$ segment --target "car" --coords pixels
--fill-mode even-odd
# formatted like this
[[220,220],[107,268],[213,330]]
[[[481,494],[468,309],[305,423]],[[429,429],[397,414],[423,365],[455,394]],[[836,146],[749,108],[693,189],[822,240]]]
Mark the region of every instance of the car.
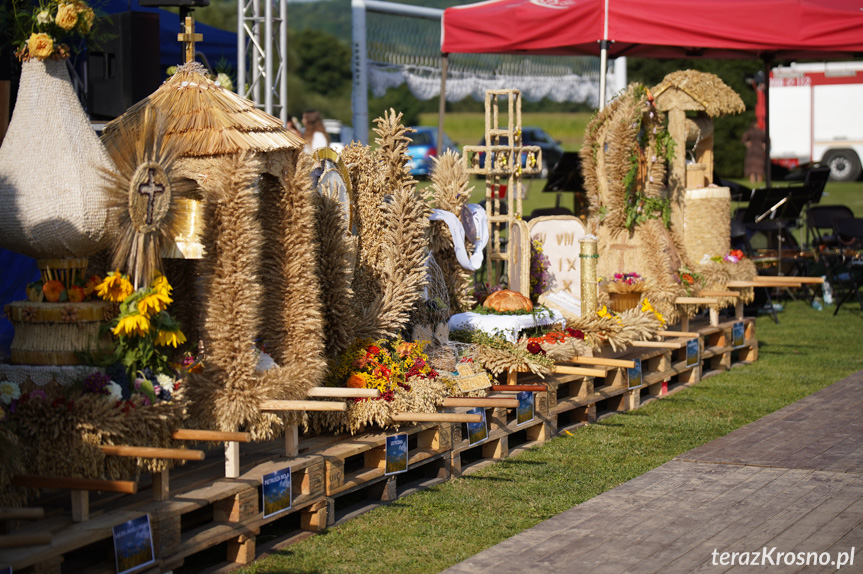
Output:
[[[438,156],[438,129],[434,127],[421,127],[410,128],[416,131],[407,135],[413,140],[408,146],[407,152],[411,159],[409,164],[411,176],[426,177],[430,175],[433,168],[432,158]],[[444,131],[442,144],[445,151],[458,151],[458,146]]]
[[[537,146],[541,148],[542,152],[543,163],[538,177],[543,178],[547,178],[549,173],[558,162],[563,155],[564,151],[560,141],[554,140],[544,129],[537,127],[530,126],[522,128],[522,146]],[[503,135],[500,139],[500,145],[507,145],[509,139]],[[525,165],[527,154],[522,154],[522,166]],[[480,165],[484,165],[484,154],[480,154]],[[480,147],[485,145],[485,137],[479,143]]]
[[353,131],[351,126],[344,125],[341,121],[334,119],[323,119],[324,126],[330,141],[329,147],[338,153],[342,151],[345,146],[350,144],[353,138]]

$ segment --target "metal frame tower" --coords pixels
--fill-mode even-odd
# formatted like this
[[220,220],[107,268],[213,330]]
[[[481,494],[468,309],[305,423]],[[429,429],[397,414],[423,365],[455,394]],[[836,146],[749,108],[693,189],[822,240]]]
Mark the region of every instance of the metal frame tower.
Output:
[[237,29],[237,93],[253,101],[257,107],[272,115],[279,117],[284,122],[287,118],[287,64],[286,60],[288,31],[287,22],[287,0],[238,0]]

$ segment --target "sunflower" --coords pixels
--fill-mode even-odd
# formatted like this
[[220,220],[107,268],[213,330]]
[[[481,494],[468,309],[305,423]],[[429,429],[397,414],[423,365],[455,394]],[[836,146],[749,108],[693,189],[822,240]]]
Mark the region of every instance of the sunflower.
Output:
[[169,346],[177,347],[187,341],[186,336],[179,330],[174,330],[170,331],[164,330],[160,330],[156,338],[155,344],[158,346]]
[[173,300],[165,293],[157,290],[156,292],[146,295],[138,302],[137,307],[139,311],[142,315],[150,316],[164,311]]
[[129,280],[118,271],[111,273],[100,283],[96,287],[96,294],[106,301],[119,302],[124,301],[127,297],[133,293],[134,289]]
[[150,322],[148,316],[137,313],[133,313],[121,317],[117,325],[111,332],[117,336],[127,336],[131,335],[140,336],[144,336],[150,331]]
[[168,296],[171,292],[173,288],[169,283],[167,278],[163,274],[158,274],[151,283],[150,287],[159,293]]

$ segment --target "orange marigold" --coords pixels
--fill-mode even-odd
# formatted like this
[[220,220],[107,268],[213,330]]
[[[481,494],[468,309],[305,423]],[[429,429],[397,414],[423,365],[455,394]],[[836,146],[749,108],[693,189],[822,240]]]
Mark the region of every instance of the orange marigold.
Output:
[[357,374],[352,374],[348,379],[346,385],[349,388],[365,388],[366,384],[364,378]]

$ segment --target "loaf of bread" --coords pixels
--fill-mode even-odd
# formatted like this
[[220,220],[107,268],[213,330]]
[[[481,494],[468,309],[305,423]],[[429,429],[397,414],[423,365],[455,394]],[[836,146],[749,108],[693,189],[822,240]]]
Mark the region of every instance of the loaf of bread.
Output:
[[493,293],[485,299],[483,306],[490,308],[498,312],[525,311],[530,312],[534,309],[530,299],[520,293],[509,290],[502,290]]

